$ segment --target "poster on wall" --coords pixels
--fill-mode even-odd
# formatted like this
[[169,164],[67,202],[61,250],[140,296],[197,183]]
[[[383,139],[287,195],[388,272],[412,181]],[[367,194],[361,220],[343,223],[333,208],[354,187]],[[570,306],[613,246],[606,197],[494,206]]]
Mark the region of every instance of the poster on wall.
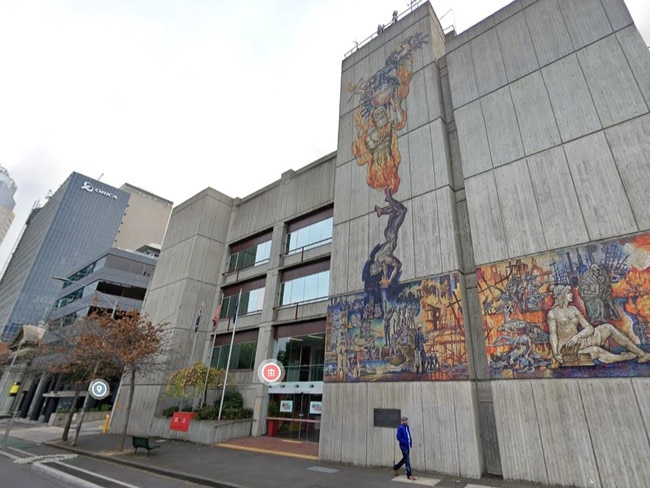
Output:
[[322,413],[322,402],[318,401],[311,401],[310,404],[309,413],[312,414],[317,415],[321,415]]
[[324,382],[428,381],[468,379],[469,375],[459,278],[458,272],[395,285],[391,287],[330,298],[326,326]]
[[280,403],[280,412],[287,413],[291,413],[293,410],[293,401],[287,400],[282,400]]
[[491,377],[495,379],[521,378],[650,376],[650,233],[628,238],[598,243],[480,267],[476,273],[487,356]]

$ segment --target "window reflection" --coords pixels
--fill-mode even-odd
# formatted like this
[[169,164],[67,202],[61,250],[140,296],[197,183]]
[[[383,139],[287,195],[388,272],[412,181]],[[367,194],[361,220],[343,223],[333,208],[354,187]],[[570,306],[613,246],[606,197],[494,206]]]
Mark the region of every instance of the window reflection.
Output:
[[332,234],[333,216],[321,221],[308,226],[287,234],[287,239],[286,252],[288,255],[317,247],[331,242],[332,238]]
[[329,277],[330,271],[326,270],[321,272],[287,281],[281,284],[281,296],[280,305],[302,302],[327,297],[329,293]]
[[324,333],[318,333],[301,336],[297,336],[278,339],[276,342],[277,353],[275,358],[285,366],[285,375],[284,382],[309,381],[323,381],[324,353]]
[[230,255],[228,273],[262,264],[269,261],[271,248],[271,239],[258,245],[254,245],[248,248]]

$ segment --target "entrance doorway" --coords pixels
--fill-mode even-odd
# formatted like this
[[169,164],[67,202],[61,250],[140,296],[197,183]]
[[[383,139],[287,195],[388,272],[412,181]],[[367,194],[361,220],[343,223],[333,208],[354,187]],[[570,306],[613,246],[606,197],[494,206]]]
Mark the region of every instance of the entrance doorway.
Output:
[[322,409],[322,394],[302,393],[293,393],[273,394],[269,395],[269,409],[267,417],[267,435],[299,441],[319,442],[321,409]]

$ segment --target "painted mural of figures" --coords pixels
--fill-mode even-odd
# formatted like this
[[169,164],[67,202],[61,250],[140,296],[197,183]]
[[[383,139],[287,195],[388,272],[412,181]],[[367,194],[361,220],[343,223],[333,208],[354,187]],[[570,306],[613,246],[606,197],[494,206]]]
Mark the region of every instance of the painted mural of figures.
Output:
[[612,299],[612,293],[611,282],[608,271],[597,264],[593,264],[583,273],[578,287],[580,295],[584,302],[588,319],[592,322],[604,322],[613,319],[619,319],[619,314],[614,305]]
[[[562,365],[568,365],[565,357],[571,356],[588,355],[592,361],[597,360],[603,363],[613,363],[630,360],[637,357],[640,364],[650,362],[650,354],[642,350],[628,337],[610,323],[604,323],[594,327],[582,314],[579,310],[570,304],[574,298],[571,287],[567,285],[556,285],[553,290],[554,305],[547,315],[547,322],[549,329],[549,336],[553,357]],[[629,351],[618,354],[613,353],[604,348],[609,338]]]
[[391,191],[387,189],[385,201],[390,204],[384,207],[374,207],[378,217],[388,214],[388,221],[384,231],[385,242],[379,245],[373,252],[373,259],[369,267],[370,274],[374,276],[381,274],[380,286],[384,287],[388,286],[398,275],[401,269],[402,264],[398,258],[393,254],[397,246],[398,231],[404,221],[407,211],[406,207],[392,197]]
[[417,331],[414,338],[415,346],[415,352],[416,358],[415,362],[416,368],[416,373],[423,373],[425,372],[427,357],[424,345],[427,340],[425,336],[422,331],[422,327],[418,325]]
[[392,307],[388,307],[388,309],[384,317],[384,334],[385,344],[388,348],[389,354],[393,351],[391,340],[391,321],[394,315],[394,311]]

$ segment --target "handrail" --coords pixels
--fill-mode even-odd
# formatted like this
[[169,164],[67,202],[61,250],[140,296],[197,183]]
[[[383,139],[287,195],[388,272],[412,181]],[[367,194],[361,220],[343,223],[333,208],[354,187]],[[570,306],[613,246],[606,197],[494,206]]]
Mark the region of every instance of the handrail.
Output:
[[411,12],[418,7],[422,0],[412,0],[408,9],[401,13],[396,16],[393,16],[390,21],[386,24],[379,24],[377,31],[361,41],[360,43],[355,41],[355,47],[350,50],[344,54],[344,58],[346,58],[352,54],[357,50],[369,42],[375,37],[378,37],[384,30],[386,28],[395,23],[402,18],[407,14]]

